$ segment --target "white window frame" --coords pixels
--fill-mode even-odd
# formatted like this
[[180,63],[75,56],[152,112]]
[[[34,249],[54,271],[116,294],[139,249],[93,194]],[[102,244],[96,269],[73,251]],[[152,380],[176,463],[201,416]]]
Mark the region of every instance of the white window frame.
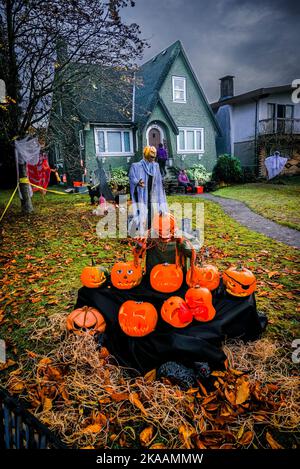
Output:
[[[94,127],[95,147],[97,156],[132,156],[134,155],[133,146],[133,134],[132,129],[124,128],[102,128],[96,127],[95,129]],[[107,132],[116,132],[121,133],[121,143],[122,151],[120,152],[108,152],[110,151],[101,152],[99,151],[99,147],[98,132],[100,132],[101,131],[105,132],[104,133],[104,142],[105,148],[108,148],[107,136]],[[130,151],[125,153],[124,149],[124,132],[129,132],[130,146]]]
[[79,145],[80,149],[84,149],[85,148],[84,141],[84,137],[83,130],[79,130]]
[[177,135],[177,153],[180,154],[184,154],[188,153],[191,154],[195,154],[204,153],[204,128],[184,127],[180,127],[179,130],[184,132],[184,139],[185,145],[186,147],[187,137],[187,132],[189,131],[193,131],[194,133],[194,142],[196,142],[196,132],[200,132],[201,149],[195,149],[191,150],[183,149],[180,148],[180,134]]
[[[182,76],[172,76],[172,86],[173,98],[173,102],[180,103],[186,103],[186,78]],[[183,85],[184,83],[183,89],[176,89],[184,92],[184,98],[183,100],[177,99],[175,97],[175,81],[176,79],[180,79],[183,80]]]

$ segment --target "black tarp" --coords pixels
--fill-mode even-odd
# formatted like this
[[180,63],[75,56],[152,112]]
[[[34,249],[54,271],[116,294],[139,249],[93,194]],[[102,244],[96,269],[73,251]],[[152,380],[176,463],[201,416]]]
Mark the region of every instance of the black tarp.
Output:
[[[222,368],[226,357],[222,349],[222,345],[225,339],[236,338],[246,341],[257,339],[266,325],[266,318],[258,314],[254,295],[244,298],[232,297],[225,292],[222,285],[213,294],[213,304],[217,311],[214,319],[206,323],[201,323],[194,320],[190,325],[183,329],[177,329],[164,322],[160,317],[160,310],[164,300],[171,296],[177,295],[183,297],[188,287],[186,285],[176,292],[171,294],[166,294],[154,291],[150,286],[148,278],[144,278],[140,285],[131,290],[119,290],[109,284],[101,288],[91,289],[84,287],[79,290],[76,308],[86,305],[95,307],[102,313],[108,323],[103,342],[120,365],[134,368],[144,373],[170,360],[190,366],[195,362],[206,361],[213,369]],[[156,308],[159,315],[159,320],[155,331],[147,336],[135,338],[125,335],[118,324],[118,311],[122,303],[128,300],[145,301],[152,303]]]

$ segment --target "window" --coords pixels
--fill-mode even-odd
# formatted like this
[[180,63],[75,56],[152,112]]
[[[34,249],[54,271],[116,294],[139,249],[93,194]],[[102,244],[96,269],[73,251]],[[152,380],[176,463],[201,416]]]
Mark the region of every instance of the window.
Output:
[[133,138],[131,130],[121,129],[100,129],[98,127],[95,131],[95,135],[96,155],[133,155]]
[[204,152],[204,128],[179,128],[179,134],[177,137],[177,149],[178,153],[195,153]]
[[84,139],[83,130],[79,130],[79,144],[81,149],[85,148],[84,147]]
[[186,79],[183,77],[172,76],[173,100],[173,102],[185,103],[186,101]]

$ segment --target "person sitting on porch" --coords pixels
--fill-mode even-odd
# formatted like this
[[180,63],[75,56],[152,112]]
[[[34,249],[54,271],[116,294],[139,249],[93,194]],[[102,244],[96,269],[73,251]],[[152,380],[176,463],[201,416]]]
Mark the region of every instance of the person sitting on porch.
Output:
[[168,157],[166,149],[164,148],[162,143],[159,143],[159,147],[157,151],[157,162],[158,162],[161,174],[163,177],[166,176],[166,170],[165,168]]
[[178,180],[179,186],[184,186],[185,188],[185,192],[192,192],[193,190],[193,186],[188,177],[185,170],[180,170],[178,177]]

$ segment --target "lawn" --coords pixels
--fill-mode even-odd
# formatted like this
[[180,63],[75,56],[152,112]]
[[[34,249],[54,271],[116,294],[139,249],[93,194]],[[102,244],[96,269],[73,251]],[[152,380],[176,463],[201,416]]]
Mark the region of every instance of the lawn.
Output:
[[[145,377],[129,381],[106,356],[96,360],[96,348],[91,342],[78,343],[77,339],[67,339],[64,332],[65,316],[72,310],[80,283],[80,271],[92,258],[108,267],[129,248],[122,241],[109,239],[101,240],[96,237],[95,227],[98,219],[93,214],[86,195],[49,195],[34,195],[35,214],[20,217],[17,199],[5,216],[2,231],[1,261],[2,267],[0,303],[0,337],[6,341],[9,361],[0,373],[1,383],[26,400],[33,412],[68,444],[83,447],[137,447],[166,448],[263,447],[294,447],[295,408],[296,370],[291,361],[292,339],[299,337],[297,299],[297,254],[294,249],[248,230],[229,218],[217,204],[205,201],[205,246],[209,248],[210,260],[222,270],[240,260],[256,274],[258,281],[257,303],[259,309],[268,315],[269,325],[265,337],[247,350],[244,346],[228,349],[229,355],[233,353],[228,370],[218,375],[218,386],[212,395],[200,388],[185,393],[167,383],[161,384],[155,380],[155,372]],[[249,396],[255,395],[255,407],[252,401],[240,406],[223,402],[231,398],[227,391],[222,394],[222,386],[245,386]],[[269,370],[247,369],[253,365],[254,356],[267,365]],[[169,197],[170,202],[197,202],[188,197]],[[1,194],[0,213],[10,195],[6,192]],[[285,376],[279,375],[275,367],[282,363]],[[86,382],[79,382],[80,371],[86,373]],[[250,386],[242,380],[245,373],[249,373]],[[89,379],[96,381],[92,392],[88,388]],[[78,368],[72,378],[68,377],[76,363]],[[56,380],[56,391],[53,395],[53,375]],[[77,358],[85,351],[88,358]],[[271,400],[276,408],[267,409]],[[259,398],[256,386],[262,386]],[[245,355],[250,356],[250,362],[245,361]],[[257,384],[260,375],[262,383]],[[107,432],[99,432],[105,427]]]
[[294,178],[290,178],[290,182],[286,182],[283,184],[259,183],[255,183],[225,187],[214,192],[214,195],[235,199],[243,202],[252,210],[276,222],[286,226],[300,230],[300,213],[299,209],[300,189],[300,183],[299,178],[293,182]]

